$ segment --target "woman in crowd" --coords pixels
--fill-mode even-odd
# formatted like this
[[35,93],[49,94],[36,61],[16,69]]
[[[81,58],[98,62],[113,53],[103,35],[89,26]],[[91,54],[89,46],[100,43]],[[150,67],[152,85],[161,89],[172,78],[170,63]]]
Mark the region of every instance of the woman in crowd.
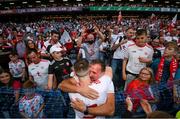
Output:
[[24,57],[25,57],[26,66],[27,65],[31,63],[31,61],[29,59],[28,61],[27,54],[30,50],[38,50],[38,49],[35,42],[32,40],[28,40],[26,46],[26,53]]
[[[9,92],[7,93],[2,93],[1,91],[0,102],[0,118],[8,118],[13,116],[16,117],[18,116],[16,112],[15,114],[17,115],[12,115],[11,108],[9,107],[11,107],[18,102],[19,98],[19,90],[21,86],[21,83],[19,82],[14,82],[14,79],[13,81],[12,76],[10,72],[6,70],[1,70],[0,75],[0,87],[2,90],[3,88],[5,92]],[[15,110],[14,108],[16,107],[14,107],[13,110]],[[14,90],[11,90],[12,89]],[[12,91],[14,92],[11,92]]]

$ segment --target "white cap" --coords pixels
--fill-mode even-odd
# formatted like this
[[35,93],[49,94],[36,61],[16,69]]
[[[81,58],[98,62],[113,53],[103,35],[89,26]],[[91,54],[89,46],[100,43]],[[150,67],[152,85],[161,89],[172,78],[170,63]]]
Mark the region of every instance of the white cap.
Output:
[[62,47],[61,49],[60,46],[54,45],[50,48],[50,52],[51,54],[56,51],[57,52],[62,51]]

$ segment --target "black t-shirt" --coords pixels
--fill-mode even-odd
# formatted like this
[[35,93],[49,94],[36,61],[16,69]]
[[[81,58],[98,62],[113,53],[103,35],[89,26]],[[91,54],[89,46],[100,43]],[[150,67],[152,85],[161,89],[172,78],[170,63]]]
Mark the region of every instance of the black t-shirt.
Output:
[[58,84],[62,82],[63,79],[66,79],[70,77],[71,69],[72,65],[71,61],[67,58],[63,58],[62,60],[58,61],[53,60],[49,66],[49,72],[48,70],[49,74],[55,74],[57,81]]

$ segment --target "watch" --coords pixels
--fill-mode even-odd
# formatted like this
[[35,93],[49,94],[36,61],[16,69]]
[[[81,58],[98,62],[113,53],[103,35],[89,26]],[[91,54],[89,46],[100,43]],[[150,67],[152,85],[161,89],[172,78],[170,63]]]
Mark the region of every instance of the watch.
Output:
[[86,105],[86,110],[84,111],[84,115],[88,115],[89,114],[88,111],[88,107]]

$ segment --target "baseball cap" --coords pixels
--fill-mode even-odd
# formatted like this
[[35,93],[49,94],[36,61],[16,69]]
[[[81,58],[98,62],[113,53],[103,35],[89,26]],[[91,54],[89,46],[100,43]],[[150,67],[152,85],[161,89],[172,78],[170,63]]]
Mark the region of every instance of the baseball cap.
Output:
[[56,51],[57,52],[62,51],[62,47],[61,49],[60,46],[54,45],[50,48],[50,52],[51,54]]

